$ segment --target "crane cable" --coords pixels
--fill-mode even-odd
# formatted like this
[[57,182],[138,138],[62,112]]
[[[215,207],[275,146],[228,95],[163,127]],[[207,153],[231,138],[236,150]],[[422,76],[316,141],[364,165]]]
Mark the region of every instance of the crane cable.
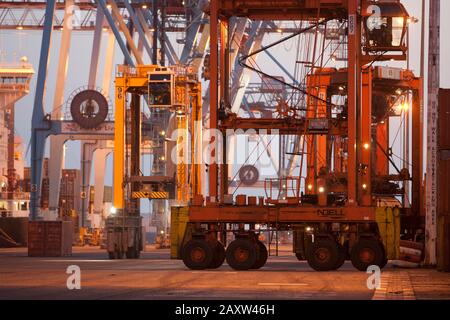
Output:
[[327,23],[330,19],[324,19],[322,21],[300,30],[267,46],[262,47],[259,49],[245,56],[240,57],[238,61],[239,65],[240,65],[264,76],[273,80],[281,83],[287,86],[292,89],[302,92],[302,93],[311,97],[328,105],[335,106],[326,100],[319,97],[311,94],[306,90],[302,89],[300,86],[296,86],[281,80],[276,77],[257,69],[252,66],[248,65],[245,61],[252,56],[269,49],[288,40],[304,33]]

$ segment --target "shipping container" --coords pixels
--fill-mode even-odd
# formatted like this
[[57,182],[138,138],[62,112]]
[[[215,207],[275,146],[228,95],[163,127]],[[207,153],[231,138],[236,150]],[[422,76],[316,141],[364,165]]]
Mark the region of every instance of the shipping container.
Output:
[[24,180],[28,180],[31,179],[31,168],[29,167],[24,167],[24,174],[23,178]]
[[30,221],[28,227],[28,255],[34,257],[52,257],[69,256],[72,254],[73,226],[71,221]]
[[49,159],[48,158],[44,158],[43,162],[43,166],[42,177],[44,178],[48,178],[49,175],[48,174]]
[[46,209],[49,207],[49,180],[48,178],[44,178],[42,179],[41,194],[41,208]]

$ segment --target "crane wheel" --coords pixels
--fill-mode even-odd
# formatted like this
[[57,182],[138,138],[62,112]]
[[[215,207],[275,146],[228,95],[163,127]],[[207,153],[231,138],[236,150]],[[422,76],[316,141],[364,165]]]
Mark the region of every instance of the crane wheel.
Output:
[[249,239],[236,239],[230,243],[226,251],[226,261],[233,269],[238,270],[248,270],[252,268],[255,264],[257,260],[257,251],[255,242]]
[[387,261],[386,260],[385,251],[382,244],[377,240],[368,239],[364,239],[357,242],[353,247],[351,251],[351,261],[354,267],[358,270],[363,271],[367,271],[367,268],[372,265],[376,265],[383,269]]
[[217,241],[212,247],[213,253],[213,258],[208,268],[212,269],[216,269],[223,265],[224,260],[225,262],[225,257],[226,255],[224,246],[221,242]]
[[200,239],[191,239],[183,246],[181,254],[182,254],[182,259],[184,263],[189,269],[196,270],[202,270],[207,268],[210,266],[214,256],[213,251],[209,243],[204,240]]
[[339,250],[336,242],[330,239],[319,239],[309,245],[306,252],[307,261],[310,267],[317,271],[327,271],[334,270],[338,264],[339,256]]
[[257,246],[257,258],[255,263],[252,268],[253,269],[259,269],[263,267],[267,261],[268,257],[268,252],[266,247],[262,241],[257,240],[256,244]]

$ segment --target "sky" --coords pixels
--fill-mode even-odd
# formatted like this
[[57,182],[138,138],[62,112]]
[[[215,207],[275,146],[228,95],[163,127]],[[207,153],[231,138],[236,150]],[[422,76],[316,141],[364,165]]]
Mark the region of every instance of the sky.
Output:
[[[0,30],[0,62],[9,61],[17,61],[23,56],[27,56],[30,63],[35,67],[36,73],[38,67],[40,43],[42,35],[40,31]],[[68,74],[65,89],[65,100],[74,90],[87,84],[93,33],[89,32],[74,32],[72,36]],[[450,14],[450,1],[441,1],[441,87],[450,89],[450,58],[450,43],[445,35],[450,34],[450,21],[446,19]],[[420,52],[421,0],[402,0],[410,15],[420,19],[419,23],[412,25],[410,31],[410,67],[418,76],[420,69]],[[37,72],[31,84],[31,93],[19,101],[16,105],[16,133],[23,137],[26,150],[31,133],[31,118],[37,74]],[[49,70],[44,103],[47,111],[51,109],[53,101],[58,55],[61,32],[56,30],[53,37]],[[65,168],[80,168],[80,153],[79,142],[67,142],[68,147]],[[272,74],[281,74],[280,70],[266,57],[261,57],[259,63]],[[274,52],[281,57],[280,61],[288,61],[293,52],[287,52],[286,48],[281,48]],[[115,64],[123,63],[123,58],[118,48],[115,50]],[[104,55],[106,44],[106,33],[103,37],[103,43],[101,56]],[[110,156],[107,168],[108,172],[112,172],[112,160]],[[171,42],[175,44],[176,50],[181,54],[181,47],[177,45],[175,40]],[[111,174],[107,174],[106,183],[111,184]],[[277,39],[278,34],[265,41],[270,42]],[[100,75],[104,67],[100,61]],[[286,63],[288,69],[294,63]],[[401,62],[398,67],[406,67]],[[29,151],[26,159],[29,163]],[[174,36],[181,38],[181,34]],[[99,86],[102,79],[98,79]],[[145,61],[149,62],[148,56]],[[111,83],[111,93],[113,87]]]

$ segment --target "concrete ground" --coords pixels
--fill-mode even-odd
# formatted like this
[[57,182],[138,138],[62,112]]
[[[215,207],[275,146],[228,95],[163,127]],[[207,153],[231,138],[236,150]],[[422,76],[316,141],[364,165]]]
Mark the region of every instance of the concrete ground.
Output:
[[[396,269],[389,264],[382,272],[381,288],[374,290],[367,289],[367,280],[370,275],[355,270],[348,261],[340,270],[332,272],[315,272],[304,262],[299,262],[286,248],[282,248],[278,257],[272,255],[263,269],[255,271],[235,271],[225,264],[217,270],[193,271],[186,268],[181,260],[170,260],[168,249],[144,251],[140,260],[108,260],[104,249],[84,247],[86,248],[75,248],[72,257],[56,258],[28,258],[26,248],[14,249],[0,249],[0,299],[203,299],[355,299],[359,300],[380,299],[450,299],[450,274],[440,273],[431,269]],[[68,290],[66,284],[69,276],[66,272],[70,265],[79,266],[81,271],[81,290]]]

